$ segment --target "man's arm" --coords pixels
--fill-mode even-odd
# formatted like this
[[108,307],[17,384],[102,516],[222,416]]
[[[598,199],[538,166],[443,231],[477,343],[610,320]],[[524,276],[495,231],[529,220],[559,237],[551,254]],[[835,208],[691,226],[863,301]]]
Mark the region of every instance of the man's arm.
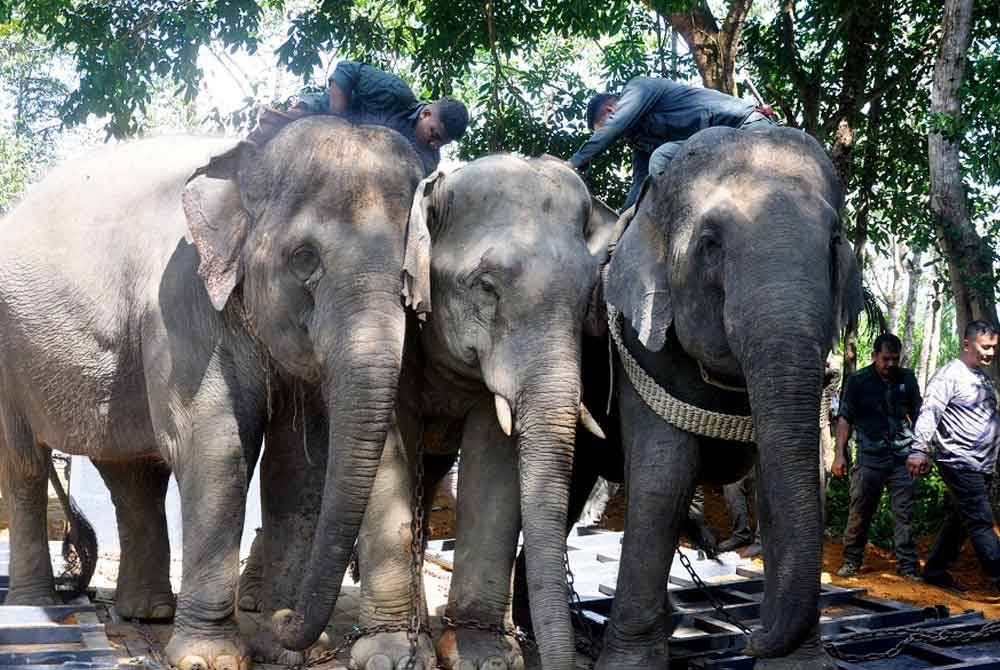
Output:
[[933,449],[931,441],[936,432],[942,415],[949,403],[954,392],[952,381],[942,374],[936,374],[928,384],[919,415],[914,426],[914,441],[910,448],[910,454],[905,465],[913,478],[930,470],[930,459]]
[[576,170],[584,167],[594,158],[602,153],[632,127],[652,106],[658,98],[657,91],[640,81],[628,83],[625,88],[614,109],[607,117],[603,125],[593,133],[589,140],[570,158],[570,162]]
[[853,397],[856,384],[853,376],[846,379],[839,407],[836,428],[835,457],[832,469],[833,475],[843,475],[847,473],[847,446],[853,431],[853,420],[855,401]]
[[847,453],[846,448],[853,431],[853,425],[842,416],[837,419],[836,432],[836,444],[835,459],[832,468],[833,474],[838,476],[847,474]]
[[354,61],[340,61],[329,79],[329,112],[336,114],[343,114],[348,109],[354,89],[360,75],[362,64]]

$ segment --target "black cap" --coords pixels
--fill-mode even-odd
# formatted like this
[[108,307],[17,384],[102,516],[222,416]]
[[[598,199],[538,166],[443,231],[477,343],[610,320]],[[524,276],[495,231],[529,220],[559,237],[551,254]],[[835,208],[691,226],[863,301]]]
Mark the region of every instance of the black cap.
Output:
[[461,102],[449,96],[441,97],[435,104],[439,117],[450,140],[456,140],[464,135],[468,125],[469,117],[468,111],[465,105]]

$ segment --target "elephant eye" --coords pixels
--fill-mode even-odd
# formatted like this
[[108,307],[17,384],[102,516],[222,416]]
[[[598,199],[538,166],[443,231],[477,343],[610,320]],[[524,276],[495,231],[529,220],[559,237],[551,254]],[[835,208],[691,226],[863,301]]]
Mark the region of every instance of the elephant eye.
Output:
[[475,281],[475,286],[485,293],[495,296],[497,295],[497,287],[495,282],[488,274],[480,274]]
[[300,281],[305,282],[311,278],[317,269],[320,263],[320,257],[311,246],[305,245],[295,250],[290,258],[289,265],[292,272]]

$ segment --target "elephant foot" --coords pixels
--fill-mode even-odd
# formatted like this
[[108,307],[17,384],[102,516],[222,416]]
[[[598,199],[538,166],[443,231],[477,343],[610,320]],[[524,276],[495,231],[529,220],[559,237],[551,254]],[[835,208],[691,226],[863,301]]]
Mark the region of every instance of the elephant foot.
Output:
[[[394,632],[392,633],[380,633],[361,638],[352,646],[349,667],[353,670],[405,670],[408,666],[411,656],[411,650],[408,632]],[[426,633],[420,633],[417,639],[417,658],[412,670],[435,670],[437,662],[430,636]]]
[[436,646],[438,657],[442,666],[448,670],[523,670],[525,666],[520,645],[512,636],[482,630],[467,628],[450,628],[445,630],[439,639]]
[[115,608],[119,615],[126,619],[155,620],[168,620],[174,618],[176,603],[176,599],[168,582],[167,586],[141,585],[133,582],[126,585],[119,585],[115,599]]
[[[333,647],[327,632],[322,633],[317,641],[305,651],[295,651],[284,648],[276,639],[270,626],[265,624],[260,627],[257,632],[250,640],[251,658],[256,662],[289,666],[302,666]],[[269,616],[264,620],[270,620]]]
[[165,651],[168,662],[179,670],[249,670],[251,663],[249,651],[234,626],[231,630],[223,629],[214,634],[189,632],[180,630],[176,627]]
[[660,642],[629,649],[608,645],[604,647],[598,660],[593,670],[667,670],[669,663],[668,645],[666,639]]
[[13,588],[8,592],[3,604],[6,606],[38,606],[42,607],[51,606],[55,606],[63,604],[62,600],[58,596],[51,585],[47,587],[25,588]]

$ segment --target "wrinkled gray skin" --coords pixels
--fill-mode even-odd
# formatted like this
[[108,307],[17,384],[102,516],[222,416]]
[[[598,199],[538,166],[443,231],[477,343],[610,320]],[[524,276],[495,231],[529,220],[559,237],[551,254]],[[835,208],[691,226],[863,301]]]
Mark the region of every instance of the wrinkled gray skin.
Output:
[[[223,139],[171,137],[117,146],[57,169],[0,224],[0,466],[4,495],[11,503],[11,587],[5,604],[55,603],[46,538],[46,478],[50,448],[92,457],[110,486],[118,515],[124,554],[118,589],[119,608],[125,616],[166,617],[172,613],[163,502],[169,468],[176,474],[181,494],[184,538],[183,577],[167,658],[182,670],[247,668],[250,657],[232,616],[246,489],[265,432],[271,449],[302,449],[301,429],[292,424],[295,395],[309,398],[332,430],[317,450],[331,452],[313,559],[323,557],[324,574],[306,569],[300,610],[308,617],[303,631],[292,616],[285,635],[309,634],[308,621],[325,623],[350,555],[390,424],[401,362],[406,318],[400,295],[409,202],[420,175],[419,164],[403,138],[381,128],[353,127],[330,117],[314,117],[290,125],[264,148]],[[426,280],[409,284],[425,291]]]
[[[662,177],[653,178],[611,260],[605,301],[622,309],[626,347],[659,384],[683,400],[710,410],[752,415],[758,442],[752,445],[703,439],[664,422],[643,403],[617,364],[616,382],[626,458],[629,501],[618,585],[599,670],[668,668],[666,582],[679,528],[697,481],[720,483],[735,480],[756,461],[766,575],[761,626],[753,633],[747,652],[758,657],[757,668],[834,668],[817,638],[822,538],[818,452],[818,410],[826,355],[835,332],[861,310],[861,286],[852,251],[841,235],[839,212],[842,202],[839,182],[822,148],[809,136],[790,129],[775,128],[761,133],[711,128],[690,139]],[[700,380],[698,361],[719,381],[747,387],[747,394],[723,391]]]

